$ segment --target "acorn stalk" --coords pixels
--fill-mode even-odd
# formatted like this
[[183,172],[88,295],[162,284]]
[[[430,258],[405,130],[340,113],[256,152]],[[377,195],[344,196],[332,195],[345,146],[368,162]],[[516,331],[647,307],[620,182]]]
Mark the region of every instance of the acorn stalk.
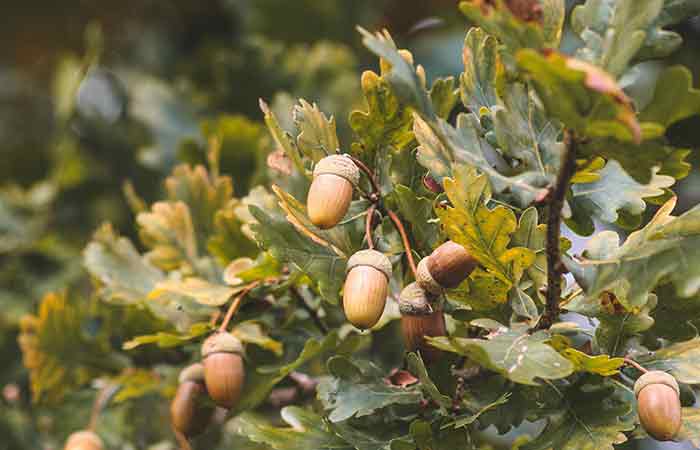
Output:
[[479,263],[473,257],[463,246],[452,241],[447,241],[434,250],[428,257],[422,259],[419,263],[417,269],[417,280],[422,288],[434,294],[439,294],[444,289],[449,289],[457,287],[461,282],[467,278]]
[[228,332],[217,332],[205,340],[202,346],[202,352],[205,386],[211,398],[218,406],[228,409],[234,408],[240,398],[245,380],[245,374],[243,358],[243,347],[241,342]]
[[375,325],[379,320],[384,310],[388,290],[388,286],[392,271],[391,263],[385,255],[375,250],[363,250],[356,253],[348,260],[347,273],[343,293],[343,306],[347,319],[358,328],[367,329]]
[[349,157],[341,155],[330,155],[317,162],[314,168],[313,179],[307,198],[307,212],[312,223],[322,229],[329,229],[338,224],[348,211],[352,199],[354,186],[359,182],[359,169]]
[[67,440],[65,445],[64,450],[102,450],[104,447],[102,440],[97,434],[89,430],[82,430],[71,434]]
[[661,371],[649,371],[641,376],[634,385],[634,390],[637,401],[637,406],[640,423],[650,436],[657,440],[662,441],[672,440],[678,433],[682,424],[681,404],[679,395],[680,391],[678,383],[672,375]]
[[399,306],[401,314],[401,328],[406,350],[410,352],[419,351],[423,359],[429,363],[438,360],[442,354],[440,350],[428,344],[425,338],[426,336],[433,337],[446,335],[444,315],[435,295],[431,294],[422,288],[418,283],[414,282],[406,286],[402,291],[399,298]]
[[212,417],[215,409],[209,398],[204,382],[204,366],[200,363],[196,363],[189,366],[182,371],[179,378],[179,385],[175,396],[172,401],[170,406],[171,422],[175,429],[187,437],[192,437],[204,432]]

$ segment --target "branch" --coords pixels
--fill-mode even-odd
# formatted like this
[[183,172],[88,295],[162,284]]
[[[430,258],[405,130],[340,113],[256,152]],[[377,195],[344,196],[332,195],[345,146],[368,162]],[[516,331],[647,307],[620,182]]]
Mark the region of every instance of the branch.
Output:
[[571,130],[566,129],[564,133],[564,152],[560,170],[554,187],[549,197],[549,207],[547,223],[546,247],[547,257],[547,286],[545,311],[537,326],[538,330],[548,328],[557,320],[560,312],[562,264],[560,250],[560,233],[562,217],[562,211],[571,180],[576,170],[576,137]]
[[254,281],[247,285],[235,298],[231,304],[227,312],[225,317],[220,326],[219,331],[225,331],[230,321],[236,312],[240,305],[244,297],[254,288],[261,282],[259,281]]
[[376,208],[376,204],[373,203],[368,209],[366,218],[365,227],[365,234],[367,242],[369,249],[374,249],[374,244],[372,234],[372,224]]
[[406,232],[404,227],[402,223],[396,214],[390,210],[386,210],[387,213],[393,222],[398,231],[401,236],[405,250],[408,260],[410,266],[415,278],[417,279],[417,270],[415,262],[413,258],[411,246]]
[[628,365],[633,367],[642,373],[646,373],[649,371],[632,359],[625,356],[624,361],[627,365]]

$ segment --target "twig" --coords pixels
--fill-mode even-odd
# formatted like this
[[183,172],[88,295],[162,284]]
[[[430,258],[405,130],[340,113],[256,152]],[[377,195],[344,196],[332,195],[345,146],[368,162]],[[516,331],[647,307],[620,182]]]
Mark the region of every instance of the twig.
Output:
[[355,164],[361,170],[366,174],[372,184],[373,192],[377,194],[381,194],[381,189],[375,177],[374,172],[365,165],[362,161],[355,157],[351,155],[346,153],[345,156],[349,157]]
[[178,442],[181,450],[192,450],[192,448],[186,436],[177,430],[173,427],[173,431]]
[[630,358],[624,357],[626,358],[623,358],[625,363],[633,367],[639,371],[643,373],[647,373],[649,371],[632,359]]
[[318,315],[317,311],[312,308],[306,301],[296,288],[289,289],[290,291],[295,298],[299,303],[302,308],[308,313],[317,327],[325,336],[329,331],[328,327],[325,325]]
[[558,319],[560,311],[562,266],[560,250],[560,232],[562,217],[562,211],[571,180],[576,170],[576,137],[572,131],[567,129],[564,133],[564,152],[560,170],[554,187],[549,198],[549,209],[548,213],[546,242],[547,248],[547,279],[546,308],[537,326],[538,330],[548,328]]
[[100,414],[113,394],[119,389],[119,385],[113,384],[105,384],[98,392],[93,402],[92,408],[87,429],[93,431],[96,429],[99,417]]
[[369,249],[374,249],[374,244],[372,234],[372,223],[374,215],[376,209],[376,205],[372,204],[368,209],[366,218],[365,227],[365,233],[367,242]]
[[387,213],[393,222],[401,236],[408,260],[410,266],[415,278],[417,278],[417,270],[415,262],[412,254],[412,250],[407,234],[403,225],[397,215],[392,210],[387,210]]
[[260,284],[260,280],[249,283],[242,291],[240,291],[231,304],[219,328],[221,332],[225,331],[230,321],[239,307],[244,297],[255,287]]

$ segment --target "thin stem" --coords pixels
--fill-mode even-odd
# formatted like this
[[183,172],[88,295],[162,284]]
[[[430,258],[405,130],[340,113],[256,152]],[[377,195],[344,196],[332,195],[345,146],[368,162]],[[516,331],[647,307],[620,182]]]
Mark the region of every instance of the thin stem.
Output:
[[247,285],[235,298],[231,304],[219,328],[220,333],[221,332],[225,331],[230,321],[239,307],[244,297],[254,288],[260,283],[260,281],[256,281]]
[[399,218],[393,211],[387,209],[387,213],[393,222],[401,236],[408,260],[410,266],[415,278],[417,278],[417,270],[415,262],[413,258],[412,249],[406,232],[404,227]]
[[314,323],[317,327],[325,336],[329,331],[328,327],[325,325],[318,315],[317,311],[312,308],[306,301],[296,288],[289,289],[295,299],[299,302],[299,303],[302,308],[307,312],[312,319]]
[[549,206],[546,241],[547,249],[547,279],[546,308],[537,327],[539,329],[549,328],[558,318],[560,311],[562,266],[560,250],[560,232],[562,220],[562,211],[571,180],[576,170],[576,137],[572,131],[567,129],[564,133],[564,152],[561,167],[548,202]]
[[96,429],[100,414],[106,405],[111,396],[115,393],[119,386],[114,384],[107,384],[99,390],[93,402],[87,430],[93,431]]
[[365,224],[365,234],[367,242],[369,249],[374,249],[374,244],[372,234],[372,223],[374,215],[376,209],[376,205],[372,204],[368,209]]
[[362,161],[355,157],[349,154],[345,154],[345,156],[349,157],[355,164],[361,170],[366,174],[370,181],[372,185],[373,191],[374,193],[379,194],[381,191],[380,187],[375,177],[374,172],[365,165]]
[[173,431],[178,442],[181,450],[192,450],[191,443],[190,445],[189,441],[186,436],[177,430],[173,427]]
[[649,371],[632,359],[630,358],[625,357],[624,360],[625,363],[633,367],[639,371],[643,373],[647,373]]

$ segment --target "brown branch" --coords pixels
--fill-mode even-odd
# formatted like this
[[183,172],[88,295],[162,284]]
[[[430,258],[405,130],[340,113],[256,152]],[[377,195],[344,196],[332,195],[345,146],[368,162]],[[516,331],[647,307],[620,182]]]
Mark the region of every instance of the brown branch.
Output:
[[[381,189],[375,177],[374,172],[365,165],[362,161],[355,157],[351,155],[346,153],[345,156],[349,157],[353,161],[357,167],[365,173],[369,179],[373,189],[373,193],[378,195],[381,193]],[[378,202],[378,196],[377,199]]]
[[369,249],[374,249],[374,244],[372,234],[372,223],[374,215],[376,208],[376,204],[372,204],[368,209],[366,218],[365,227],[365,234],[367,242]]
[[571,180],[576,170],[576,137],[572,131],[567,129],[564,133],[564,153],[562,157],[561,167],[555,184],[548,199],[548,212],[546,241],[547,263],[547,280],[546,303],[545,311],[537,325],[537,329],[547,329],[557,320],[560,312],[562,265],[560,250],[560,232],[562,220],[562,211]]
[[113,384],[105,384],[98,392],[93,402],[91,412],[87,429],[91,431],[95,431],[101,413],[114,393],[119,389],[119,385]]
[[244,297],[255,287],[260,284],[260,281],[255,281],[248,284],[235,298],[231,304],[219,328],[221,332],[225,331],[230,321],[238,309]]
[[415,278],[417,278],[417,270],[415,262],[413,258],[412,249],[406,232],[404,227],[399,218],[393,211],[387,209],[387,213],[393,222],[398,231],[401,236],[408,260],[410,266]]
[[624,360],[625,363],[633,367],[642,373],[646,373],[649,371],[648,370],[632,359],[630,358],[625,357]]

